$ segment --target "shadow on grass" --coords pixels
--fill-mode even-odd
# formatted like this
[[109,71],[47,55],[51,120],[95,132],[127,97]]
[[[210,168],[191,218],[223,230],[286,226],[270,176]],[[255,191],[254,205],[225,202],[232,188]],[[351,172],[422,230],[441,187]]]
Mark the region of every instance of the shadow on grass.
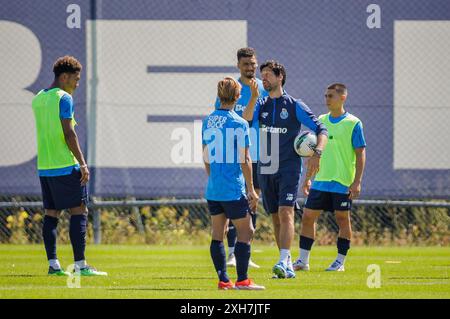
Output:
[[450,277],[389,277],[388,279],[398,280],[405,279],[421,280],[434,279],[449,280],[450,278]]
[[48,275],[40,275],[24,274],[8,274],[4,275],[0,275],[0,277],[18,277],[25,278],[44,277],[48,277]]
[[177,280],[190,280],[188,279],[195,280],[214,280],[214,278],[208,277],[174,277],[169,276],[165,277],[151,277],[151,279],[157,279],[166,280],[170,279]]
[[191,288],[193,289],[181,288],[109,288],[105,290],[111,290],[130,291],[134,291],[132,290],[139,291],[203,291],[208,289]]

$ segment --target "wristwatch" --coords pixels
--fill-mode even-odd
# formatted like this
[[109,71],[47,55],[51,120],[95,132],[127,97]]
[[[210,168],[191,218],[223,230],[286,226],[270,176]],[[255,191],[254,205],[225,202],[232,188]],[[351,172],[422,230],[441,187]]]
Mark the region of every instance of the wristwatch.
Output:
[[314,155],[318,156],[320,158],[322,154],[322,150],[320,149],[314,149]]

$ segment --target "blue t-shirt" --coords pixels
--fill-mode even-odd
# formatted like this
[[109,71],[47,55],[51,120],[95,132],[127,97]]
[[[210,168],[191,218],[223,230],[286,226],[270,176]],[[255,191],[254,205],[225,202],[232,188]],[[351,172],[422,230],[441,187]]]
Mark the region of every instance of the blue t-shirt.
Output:
[[[334,181],[329,182],[325,181],[313,181],[311,188],[317,190],[328,192],[340,193],[344,194],[348,194],[349,188],[341,183]],[[362,148],[366,147],[366,143],[363,131],[363,127],[361,122],[358,122],[354,128],[352,134],[352,144],[354,149],[358,148]],[[339,123],[343,119],[350,114],[347,112],[337,118],[329,117],[330,122],[334,124]]]
[[[61,98],[59,103],[60,115],[60,119],[72,119],[74,111],[74,106],[72,97],[68,94],[64,94]],[[69,175],[71,174],[74,168],[79,170],[79,164],[75,164],[67,167],[55,169],[38,170],[38,175],[45,177]],[[48,89],[44,90],[48,92]]]
[[[238,80],[242,87],[240,97],[236,103],[234,110],[238,115],[242,117],[244,111],[250,100],[251,96],[251,90],[250,86],[242,83],[240,77]],[[250,140],[252,141],[252,145],[250,147],[250,155],[253,162],[257,162],[259,157],[258,146],[258,142],[259,130],[254,128],[250,128]],[[263,98],[268,96],[268,92],[264,88],[261,79],[255,79],[258,85],[259,93],[259,98]],[[215,109],[220,108],[220,101],[217,96],[215,103]]]
[[[262,173],[261,167],[268,166],[276,167],[278,164],[278,169],[292,172],[292,176],[298,176],[297,173],[301,173],[301,157],[294,151],[294,140],[301,130],[303,124],[316,134],[328,134],[326,127],[318,119],[304,102],[291,96],[284,90],[282,96],[277,98],[272,98],[269,96],[259,100],[255,107],[252,124],[255,127],[259,127],[261,131],[260,134],[266,134],[264,140],[260,135],[260,140],[261,147],[259,156],[259,168],[258,172]],[[272,147],[272,140],[278,139],[278,146],[274,146],[274,152],[271,151]],[[267,155],[271,160],[267,162]]]
[[210,173],[206,188],[205,196],[206,200],[225,201],[239,200],[242,196],[246,194],[245,185],[245,181],[240,164],[239,157],[239,150],[250,146],[249,131],[249,123],[232,110],[217,109],[203,120],[202,127],[202,144],[206,145],[210,166]]

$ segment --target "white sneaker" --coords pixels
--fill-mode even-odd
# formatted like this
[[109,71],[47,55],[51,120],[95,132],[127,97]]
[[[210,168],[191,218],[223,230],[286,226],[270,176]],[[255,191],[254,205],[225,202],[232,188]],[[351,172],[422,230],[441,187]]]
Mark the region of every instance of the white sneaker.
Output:
[[310,269],[310,268],[309,264],[307,264],[303,263],[300,259],[296,259],[298,260],[293,263],[293,269],[296,271],[300,271],[298,270],[305,271],[309,271]]
[[229,254],[227,260],[226,265],[230,267],[236,267],[236,259],[234,253],[233,254]]
[[325,270],[328,271],[345,271],[344,264],[337,260],[336,260]]
[[250,259],[249,262],[249,267],[256,268],[260,268],[260,266],[255,263]]

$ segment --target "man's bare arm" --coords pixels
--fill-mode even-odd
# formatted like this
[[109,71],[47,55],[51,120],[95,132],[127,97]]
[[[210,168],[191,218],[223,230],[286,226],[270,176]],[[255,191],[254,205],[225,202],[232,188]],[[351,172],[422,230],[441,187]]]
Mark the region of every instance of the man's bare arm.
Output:
[[350,186],[349,189],[349,198],[351,199],[355,199],[359,197],[361,190],[361,186],[362,178],[365,166],[366,156],[365,147],[361,147],[363,148],[357,148],[355,149],[356,159],[356,169],[354,181]]
[[61,119],[61,123],[64,135],[64,137],[69,149],[75,157],[79,163],[82,176],[81,179],[81,184],[84,185],[89,181],[89,171],[85,159],[81,150],[77,135],[74,128],[72,124],[72,119]]
[[203,160],[206,172],[209,177],[210,174],[210,166],[208,154],[208,150],[207,145],[203,145]]

